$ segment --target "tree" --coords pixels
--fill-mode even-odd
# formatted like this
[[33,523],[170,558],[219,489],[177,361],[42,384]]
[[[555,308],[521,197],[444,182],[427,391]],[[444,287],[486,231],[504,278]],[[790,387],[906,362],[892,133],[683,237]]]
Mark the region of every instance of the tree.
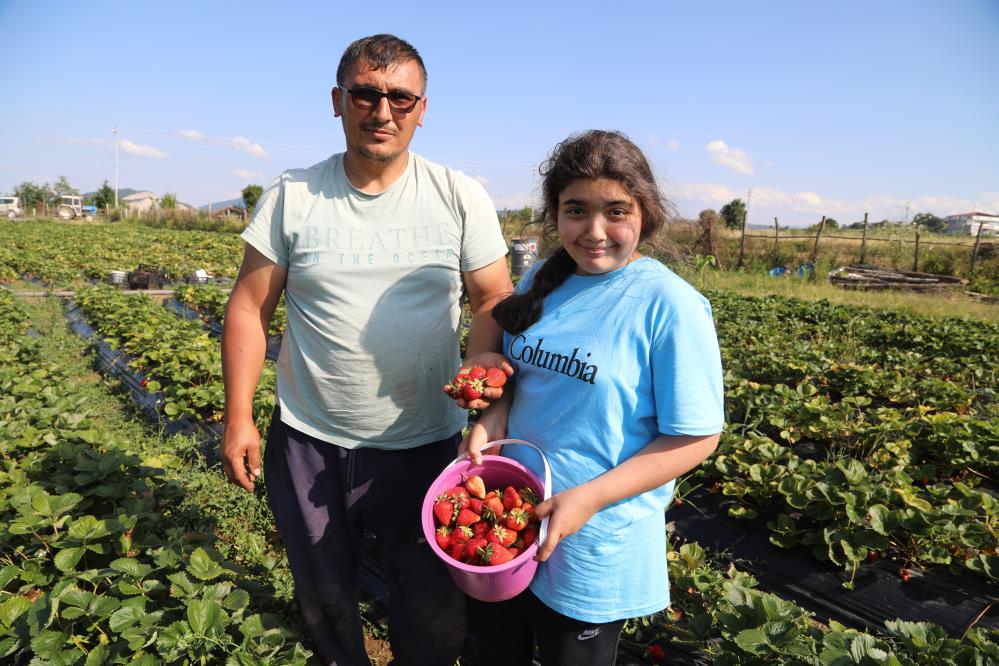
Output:
[[115,192],[110,186],[107,180],[105,180],[102,186],[95,194],[93,198],[93,204],[99,208],[109,208],[114,206],[115,202]]
[[912,223],[918,227],[922,227],[931,232],[946,233],[948,225],[944,219],[930,213],[918,213],[913,218]]
[[14,195],[19,197],[21,201],[22,207],[26,210],[33,208],[40,208],[51,203],[54,195],[50,187],[47,183],[43,185],[38,185],[30,181],[25,181],[14,188]]
[[263,192],[263,187],[259,185],[255,185],[251,184],[243,188],[241,192],[245,208],[249,212],[253,211],[259,199]]
[[172,210],[177,208],[177,203],[176,194],[167,192],[163,195],[159,202],[159,208],[166,210]]
[[52,190],[56,197],[73,195],[78,196],[79,194],[79,190],[70,184],[66,176],[59,176],[56,184],[52,186]]
[[831,217],[827,217],[825,221],[825,229],[838,229],[839,225],[837,221]]
[[739,229],[742,227],[746,213],[746,208],[744,202],[737,198],[722,207],[720,214],[724,220],[726,227],[733,229]]
[[720,220],[719,214],[714,209],[706,209],[699,212],[698,223],[704,228],[710,228],[717,224]]

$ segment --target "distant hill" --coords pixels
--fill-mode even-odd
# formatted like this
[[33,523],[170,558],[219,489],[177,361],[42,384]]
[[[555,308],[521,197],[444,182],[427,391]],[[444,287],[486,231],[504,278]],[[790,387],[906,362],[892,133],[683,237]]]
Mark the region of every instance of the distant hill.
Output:
[[[130,195],[144,190],[139,190],[128,188],[118,188],[118,194],[119,200]],[[98,193],[96,191],[81,194],[80,197],[89,197],[94,196]]]
[[210,205],[212,211],[221,209],[229,206],[233,206],[243,208],[244,204],[242,198],[238,198],[204,205],[197,208],[200,210],[208,210]]

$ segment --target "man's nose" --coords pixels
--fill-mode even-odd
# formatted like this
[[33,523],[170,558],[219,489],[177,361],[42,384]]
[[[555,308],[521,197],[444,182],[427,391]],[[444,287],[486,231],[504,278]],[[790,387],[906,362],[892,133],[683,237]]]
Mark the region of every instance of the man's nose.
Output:
[[384,121],[391,120],[392,118],[392,111],[387,97],[383,96],[379,98],[378,103],[372,108],[371,113],[374,117]]

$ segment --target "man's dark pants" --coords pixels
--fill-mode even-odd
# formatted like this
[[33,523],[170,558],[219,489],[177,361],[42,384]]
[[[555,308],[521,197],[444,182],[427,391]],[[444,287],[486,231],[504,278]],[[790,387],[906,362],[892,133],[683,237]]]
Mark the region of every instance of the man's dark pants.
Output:
[[340,666],[367,665],[358,606],[358,578],[363,532],[374,533],[389,587],[389,638],[396,665],[452,666],[461,651],[465,637],[465,597],[452,583],[443,562],[435,555],[423,537],[420,512],[426,490],[437,475],[456,456],[459,435],[408,450],[347,449],[315,439],[282,423],[276,409],[267,438],[264,467],[268,499],[287,552],[295,583],[295,595],[321,663]]

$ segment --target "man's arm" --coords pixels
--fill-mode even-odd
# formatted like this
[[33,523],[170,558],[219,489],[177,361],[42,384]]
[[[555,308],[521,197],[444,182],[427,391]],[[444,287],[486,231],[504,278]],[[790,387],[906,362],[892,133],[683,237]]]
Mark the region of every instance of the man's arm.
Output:
[[265,358],[268,326],[286,281],[287,272],[247,243],[239,273],[227,305],[222,335],[222,369],[225,394],[225,425],[220,455],[225,474],[229,481],[249,491],[253,491],[255,479],[260,475],[260,436],[253,419],[253,400]]
[[[503,368],[508,375],[513,373],[512,367],[500,356],[503,330],[491,316],[491,309],[500,301],[514,291],[505,256],[495,261],[481,268],[463,273],[464,282],[472,315],[466,346],[464,368],[477,364],[486,366]],[[462,405],[470,409],[481,409],[488,406],[488,400],[495,400],[502,395],[502,388],[486,388],[482,400],[476,400]]]

